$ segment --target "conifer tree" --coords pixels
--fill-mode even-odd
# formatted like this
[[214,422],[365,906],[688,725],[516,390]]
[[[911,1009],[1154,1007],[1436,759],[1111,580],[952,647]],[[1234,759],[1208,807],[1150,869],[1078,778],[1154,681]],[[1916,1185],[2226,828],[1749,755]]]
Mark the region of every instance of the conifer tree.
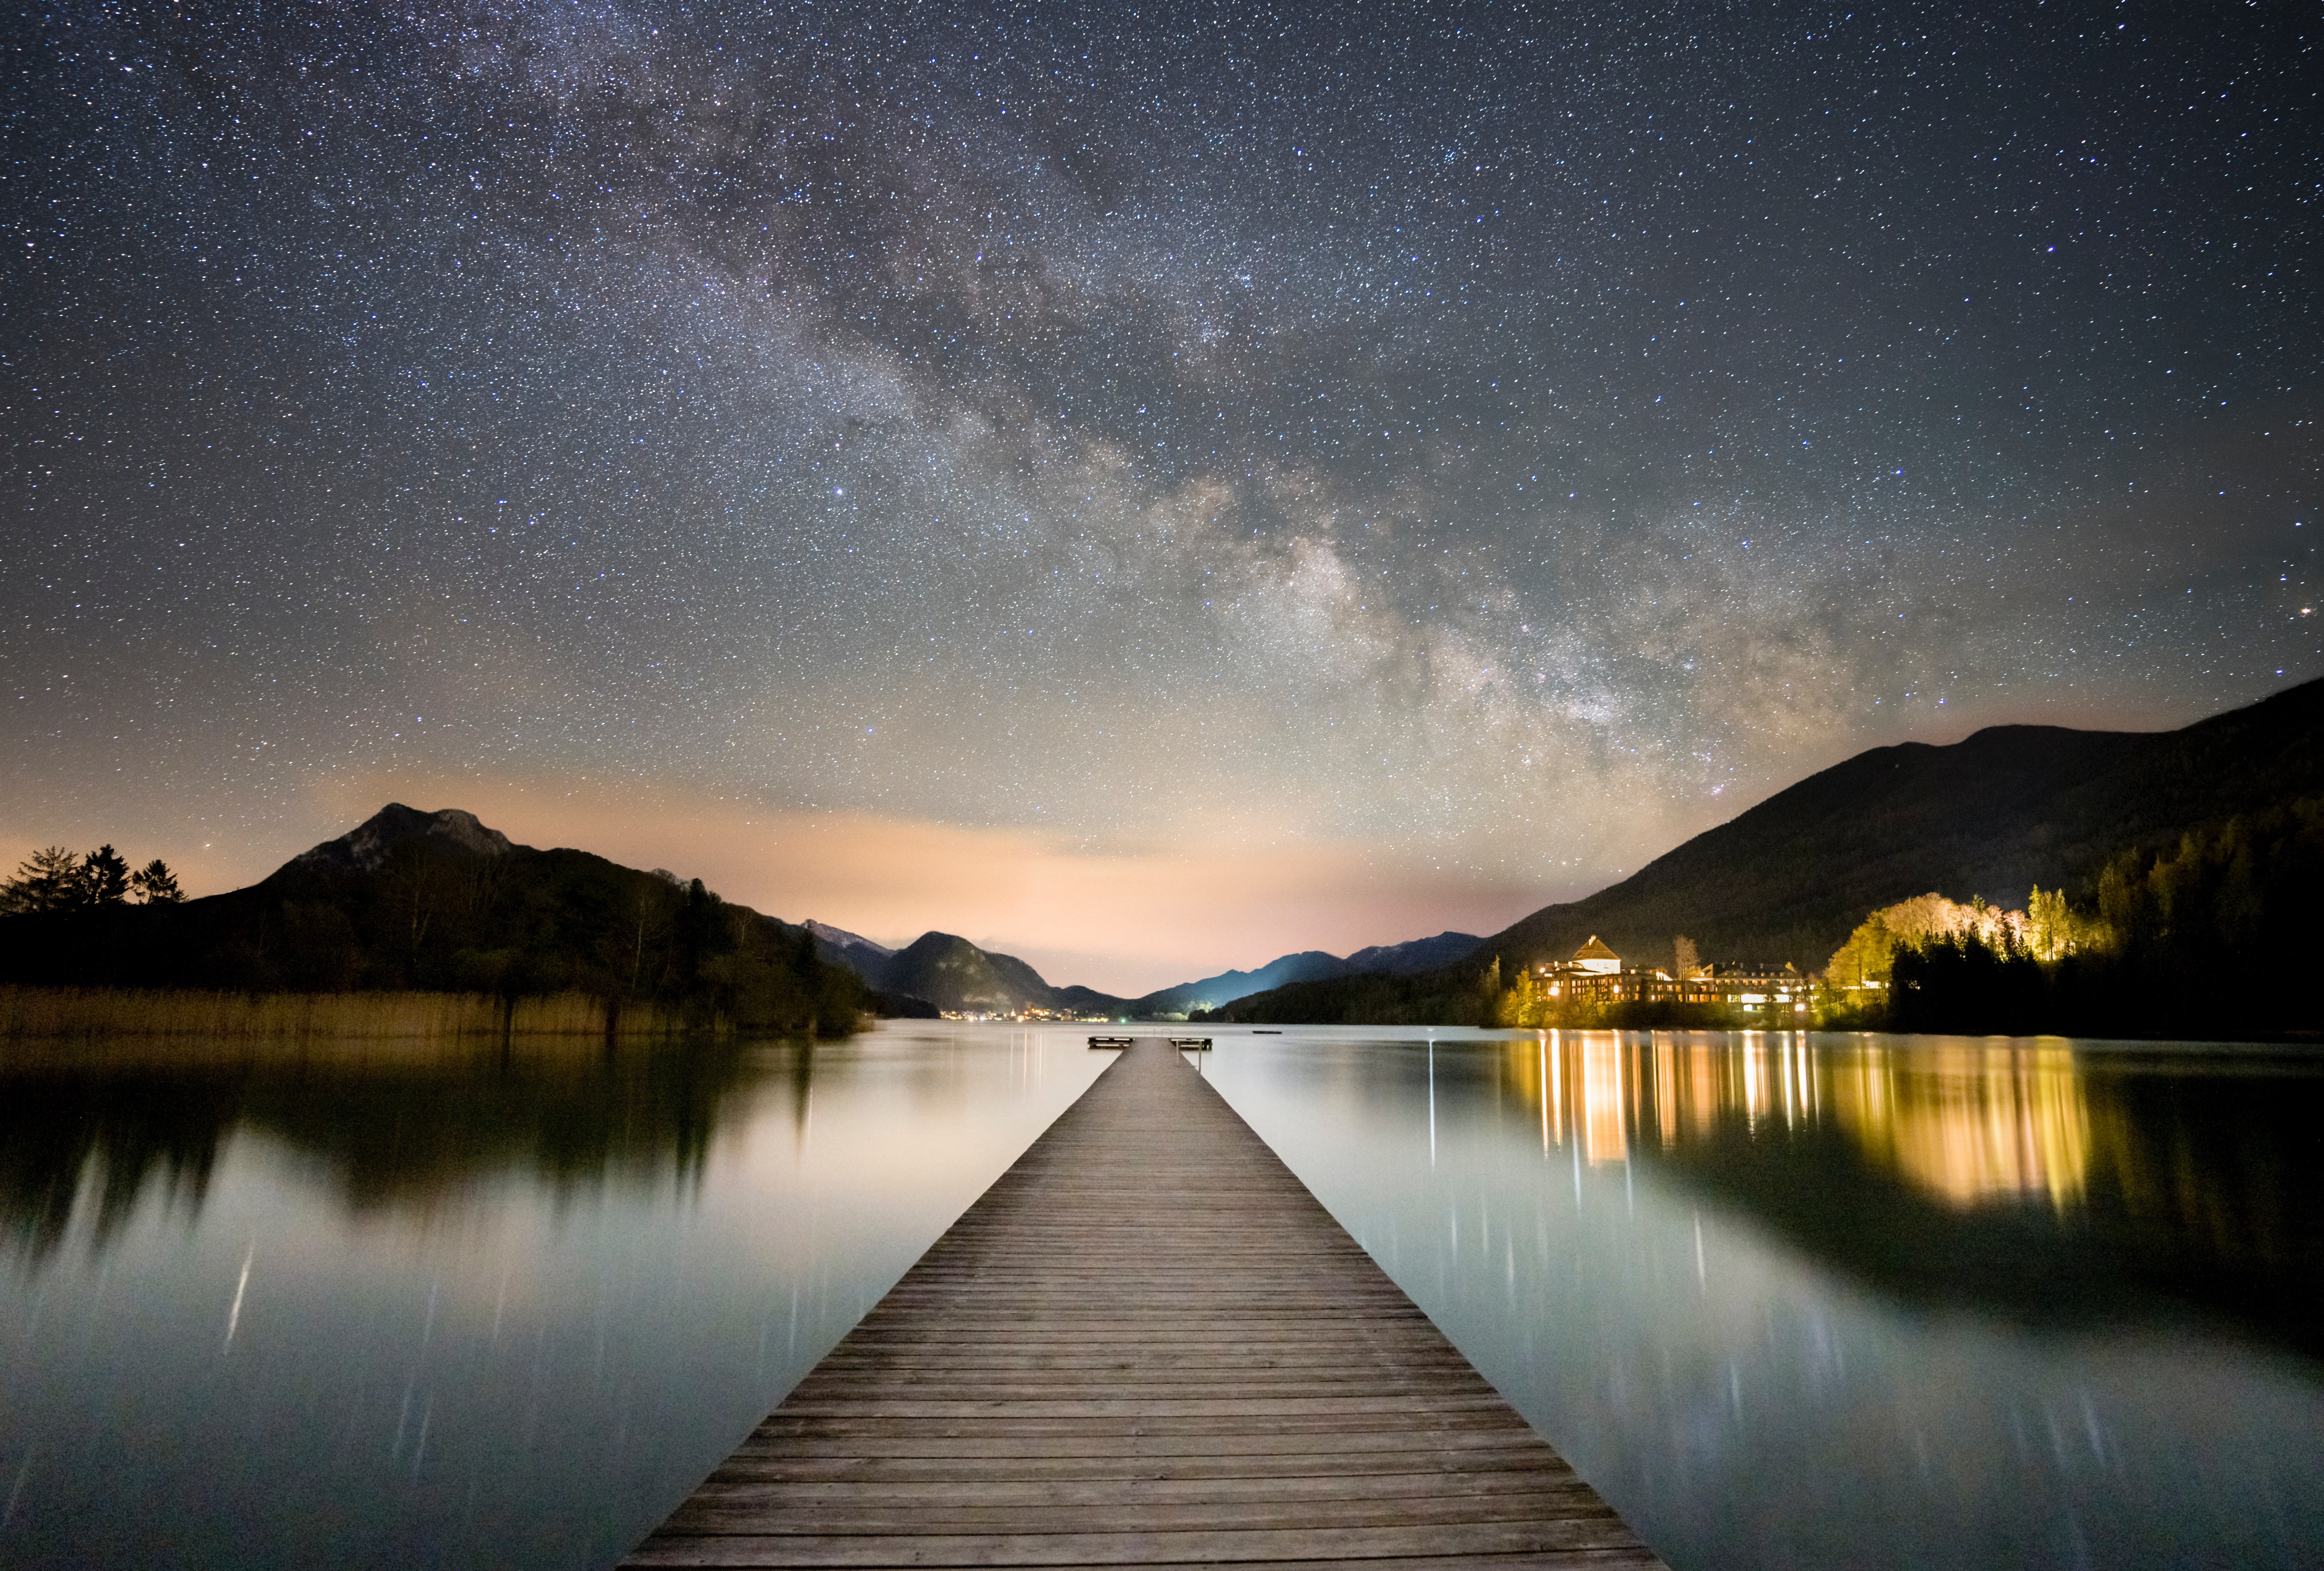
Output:
[[77,904],[91,907],[124,903],[130,885],[130,870],[126,862],[109,843],[84,855],[78,871]]
[[129,883],[142,904],[172,904],[181,902],[185,896],[175,875],[163,860],[156,858],[130,876]]
[[33,914],[69,909],[76,904],[80,865],[78,860],[62,846],[53,846],[42,849],[20,865],[16,874],[0,885],[0,914]]

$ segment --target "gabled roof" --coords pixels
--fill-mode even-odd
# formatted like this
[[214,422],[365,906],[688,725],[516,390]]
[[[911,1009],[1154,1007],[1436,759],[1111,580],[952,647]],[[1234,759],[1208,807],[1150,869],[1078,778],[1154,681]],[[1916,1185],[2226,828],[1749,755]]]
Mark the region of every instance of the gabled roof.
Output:
[[1572,957],[1575,961],[1591,960],[1618,960],[1619,956],[1593,934],[1586,944],[1577,950]]

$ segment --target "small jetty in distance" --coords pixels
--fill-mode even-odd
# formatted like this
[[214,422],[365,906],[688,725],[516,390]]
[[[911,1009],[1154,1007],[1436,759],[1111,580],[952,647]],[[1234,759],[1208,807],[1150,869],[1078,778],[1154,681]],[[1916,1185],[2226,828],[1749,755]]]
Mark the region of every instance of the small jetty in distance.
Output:
[[1123,1054],[942,1237],[735,1452],[622,1563],[627,1566],[1131,1566],[1361,1561],[1380,1571],[1461,1566],[1654,1567],[1661,1562],[1465,1360],[1171,1045],[1143,1039]]

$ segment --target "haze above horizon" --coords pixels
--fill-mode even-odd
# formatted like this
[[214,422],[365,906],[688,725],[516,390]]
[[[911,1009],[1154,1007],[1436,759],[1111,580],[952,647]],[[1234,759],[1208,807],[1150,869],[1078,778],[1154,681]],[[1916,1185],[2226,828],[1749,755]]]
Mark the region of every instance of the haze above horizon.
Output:
[[471,809],[516,839],[683,872],[763,910],[893,941],[936,928],[1126,996],[1285,954],[1480,931],[1605,883],[1785,785],[1868,747],[2014,722],[2165,729],[2324,674],[2312,553],[2319,463],[2313,16],[2280,8],[1838,11],[1469,6],[1194,14],[1068,5],[726,9],[590,0],[577,7],[168,14],[68,2],[30,20],[3,261],[0,667],[8,672],[0,857],[56,841],[168,857],[197,893],[240,885],[394,800]]

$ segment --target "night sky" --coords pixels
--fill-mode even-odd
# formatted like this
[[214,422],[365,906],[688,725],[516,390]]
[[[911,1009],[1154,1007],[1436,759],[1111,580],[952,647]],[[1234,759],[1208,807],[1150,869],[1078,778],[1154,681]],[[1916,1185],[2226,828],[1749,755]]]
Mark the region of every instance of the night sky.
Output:
[[57,841],[170,858],[199,892],[243,883],[393,799],[473,809],[515,837],[698,874],[733,898],[898,941],[936,926],[1025,955],[1054,979],[1133,992],[1281,952],[1482,930],[1604,883],[1803,775],[1869,746],[2015,721],[2160,729],[2324,675],[2318,593],[2321,15],[2313,4],[1840,7],[1813,5],[1511,6],[364,5],[26,5],[6,22],[0,523],[1,856]]

